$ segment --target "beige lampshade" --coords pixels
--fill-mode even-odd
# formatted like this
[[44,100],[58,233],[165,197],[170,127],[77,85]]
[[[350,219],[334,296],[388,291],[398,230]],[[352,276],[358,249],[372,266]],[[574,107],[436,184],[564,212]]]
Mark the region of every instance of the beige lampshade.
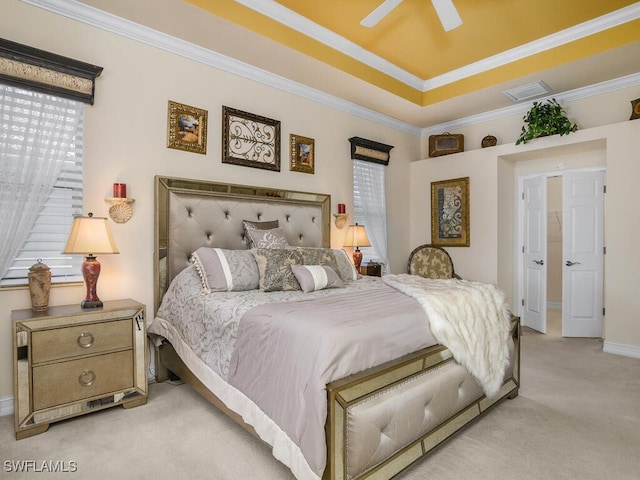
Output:
[[107,218],[103,217],[93,217],[93,213],[89,213],[88,216],[76,216],[74,219],[68,241],[63,252],[65,254],[83,254],[87,255],[118,254],[119,252],[112,237]]
[[346,234],[344,246],[347,247],[367,247],[372,246],[368,238],[365,227],[356,223],[355,225],[350,225]]

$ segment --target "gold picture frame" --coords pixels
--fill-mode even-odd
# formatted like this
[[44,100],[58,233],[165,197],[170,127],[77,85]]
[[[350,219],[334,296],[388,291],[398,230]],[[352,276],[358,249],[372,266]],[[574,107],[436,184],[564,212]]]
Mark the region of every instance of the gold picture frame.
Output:
[[290,171],[312,174],[314,174],[315,168],[315,143],[314,139],[294,134],[290,134]]
[[631,120],[640,118],[640,98],[631,101],[632,111],[630,119]]
[[168,124],[167,147],[200,154],[206,154],[207,132],[207,123],[208,111],[172,101],[168,101]]
[[431,183],[431,243],[440,246],[459,246],[466,247],[470,246],[470,221],[469,198],[469,177],[465,177]]

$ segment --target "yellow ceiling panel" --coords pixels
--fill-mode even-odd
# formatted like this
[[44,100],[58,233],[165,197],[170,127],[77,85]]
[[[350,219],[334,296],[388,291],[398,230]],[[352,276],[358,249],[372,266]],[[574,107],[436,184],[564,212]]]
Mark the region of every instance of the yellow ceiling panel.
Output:
[[[540,53],[510,60],[509,65],[490,65],[483,71],[466,74],[426,88],[420,83],[444,76],[455,74],[457,70],[576,26],[596,19],[638,2],[630,0],[496,0],[492,1],[452,0],[464,22],[457,28],[445,33],[430,0],[404,0],[373,28],[361,27],[360,22],[384,0],[324,0],[320,1],[298,0],[186,0],[187,2],[350,74],[421,106],[479,89],[484,85],[500,83],[546,68],[556,66],[638,40],[638,24],[633,22],[582,38]],[[320,26],[332,33],[331,39],[345,41],[354,48],[345,50],[328,41],[326,37],[320,39],[312,38],[312,29],[305,31],[300,25]],[[299,25],[285,24],[273,11],[284,11]]]
[[559,47],[487,71],[446,85],[423,93],[420,104],[424,106],[436,103],[444,100],[532,74],[566,63],[581,59],[591,55],[610,50],[630,43],[630,38],[634,41],[640,41],[640,19],[598,34],[593,35]]

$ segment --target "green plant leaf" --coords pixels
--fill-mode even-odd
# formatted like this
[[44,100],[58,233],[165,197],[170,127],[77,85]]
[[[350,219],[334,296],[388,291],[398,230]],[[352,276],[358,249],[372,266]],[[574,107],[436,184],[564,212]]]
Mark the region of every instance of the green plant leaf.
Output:
[[557,134],[564,135],[577,131],[577,124],[570,122],[562,106],[558,103],[556,99],[552,98],[543,103],[534,101],[530,110],[522,117],[526,125],[523,125],[521,133],[516,142],[517,145],[539,137]]

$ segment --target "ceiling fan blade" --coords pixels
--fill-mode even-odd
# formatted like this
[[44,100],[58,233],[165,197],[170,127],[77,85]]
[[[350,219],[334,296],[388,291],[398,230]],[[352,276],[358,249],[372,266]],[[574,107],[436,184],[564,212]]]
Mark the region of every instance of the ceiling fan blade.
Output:
[[383,18],[402,2],[404,0],[386,0],[381,4],[366,17],[360,22],[361,25],[370,28],[374,26]]
[[452,1],[453,0],[431,0],[434,7],[439,17],[445,31],[451,30],[461,25],[462,24],[462,20],[457,11]]

